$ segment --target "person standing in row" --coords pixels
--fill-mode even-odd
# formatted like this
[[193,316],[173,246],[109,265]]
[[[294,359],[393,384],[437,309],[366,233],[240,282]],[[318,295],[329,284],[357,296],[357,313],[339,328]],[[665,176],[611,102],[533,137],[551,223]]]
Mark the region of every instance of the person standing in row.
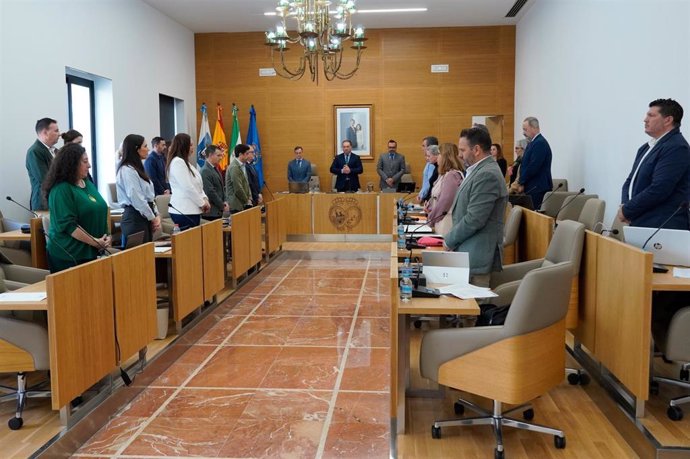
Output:
[[42,199],[42,186],[45,178],[51,166],[56,150],[55,145],[59,139],[60,133],[56,120],[49,118],[42,118],[36,122],[35,129],[37,139],[27,151],[25,163],[30,182],[31,190],[30,206],[32,210],[48,210],[47,202]]
[[552,190],[553,186],[551,173],[552,153],[549,143],[540,132],[540,127],[538,119],[534,117],[527,117],[523,122],[523,134],[530,141],[526,148],[520,168],[520,175],[517,180],[518,184],[518,192],[528,194],[532,200],[534,208],[539,210],[545,193]]
[[303,157],[303,148],[297,145],[294,149],[295,158],[288,163],[288,168],[287,172],[288,178],[288,182],[308,183],[312,174],[311,163]]
[[161,221],[154,202],[155,197],[153,183],[144,170],[143,160],[147,158],[149,150],[144,137],[136,134],[130,134],[123,140],[123,157],[117,168],[116,183],[118,200],[124,211],[121,223],[122,239],[122,247],[126,245],[128,237],[132,234],[144,231],[144,242],[152,242],[154,233],[161,227]]
[[167,143],[162,137],[154,137],[152,140],[152,150],[149,154],[144,163],[144,168],[154,187],[154,192],[156,196],[170,193],[170,185],[166,179],[166,155]]
[[390,191],[395,191],[400,180],[405,172],[405,157],[397,152],[397,143],[394,139],[389,140],[387,145],[388,151],[379,156],[377,167],[377,172],[380,177],[380,187],[381,191],[387,190]]
[[182,230],[192,227],[199,226],[202,213],[206,212],[211,208],[208,199],[203,189],[203,182],[201,176],[196,167],[195,151],[188,134],[180,133],[174,137],[169,150],[167,166],[167,174],[171,189],[171,195],[169,212],[173,221]]
[[233,157],[226,172],[225,185],[225,196],[230,208],[230,211],[234,213],[252,207],[251,191],[248,182],[246,168],[246,163],[248,159],[250,147],[244,144],[238,144],[235,148]]
[[205,150],[205,156],[206,160],[201,170],[204,191],[208,197],[210,205],[211,206],[208,212],[202,215],[204,219],[213,220],[221,218],[224,212],[229,212],[229,208],[228,204],[225,200],[225,194],[222,176],[217,167],[225,155],[225,151],[217,145],[209,145]]
[[335,157],[330,168],[330,172],[336,176],[336,182],[335,187],[338,192],[357,192],[360,186],[359,179],[359,175],[364,172],[362,162],[358,155],[352,153],[353,143],[349,140],[343,140],[341,145],[343,152]]

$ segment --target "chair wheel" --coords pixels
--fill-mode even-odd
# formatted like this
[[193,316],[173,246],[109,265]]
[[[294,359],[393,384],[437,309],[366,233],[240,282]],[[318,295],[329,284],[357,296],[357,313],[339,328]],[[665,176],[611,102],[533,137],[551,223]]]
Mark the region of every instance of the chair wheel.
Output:
[[683,417],[683,412],[681,408],[677,406],[670,406],[667,410],[667,414],[668,418],[674,421],[680,421]]
[[566,446],[566,439],[565,437],[561,437],[556,435],[555,437],[554,435],[554,444],[557,449],[564,449]]
[[681,369],[680,372],[680,379],[686,381],[690,380],[690,370],[686,369]]
[[456,415],[461,416],[464,414],[465,410],[465,409],[464,405],[459,402],[455,402],[454,405],[454,411]]
[[581,386],[585,386],[589,384],[591,380],[590,376],[586,373],[580,373],[580,380],[579,382]]
[[499,451],[497,448],[495,451],[495,459],[504,459],[504,451]]
[[413,324],[416,329],[420,329],[422,325],[422,324],[421,320],[415,320],[413,323]]
[[22,418],[12,417],[8,422],[8,427],[12,430],[20,430],[23,425],[23,420]]
[[432,426],[431,430],[432,438],[435,439],[440,439],[441,437],[441,428],[439,427]]
[[656,381],[652,381],[650,384],[649,390],[650,394],[654,395],[658,395],[659,393],[659,383]]
[[532,420],[534,417],[534,410],[532,408],[525,410],[523,413],[523,419],[527,420],[528,421]]
[[578,373],[572,373],[567,375],[567,379],[569,384],[572,385],[578,385],[580,381],[580,374]]

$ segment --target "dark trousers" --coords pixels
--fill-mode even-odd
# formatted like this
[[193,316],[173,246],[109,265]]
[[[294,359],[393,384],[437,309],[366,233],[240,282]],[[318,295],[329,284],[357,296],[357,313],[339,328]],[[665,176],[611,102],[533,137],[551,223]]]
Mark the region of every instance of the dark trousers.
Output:
[[144,243],[151,242],[152,240],[151,223],[144,217],[132,206],[125,206],[123,216],[121,221],[122,243],[121,241],[122,248],[126,246],[127,238],[129,235],[144,231]]
[[189,228],[199,226],[201,217],[199,214],[195,215],[189,215],[175,214],[171,213],[170,216],[174,223],[178,225],[181,230],[185,230]]
[[52,255],[49,251],[47,254],[49,269],[51,273],[56,273],[76,266],[85,263],[89,262],[94,260],[88,259],[81,260],[75,259],[65,259],[56,257]]
[[547,191],[534,191],[529,194],[530,195],[532,199],[534,209],[540,209],[544,196],[545,195]]

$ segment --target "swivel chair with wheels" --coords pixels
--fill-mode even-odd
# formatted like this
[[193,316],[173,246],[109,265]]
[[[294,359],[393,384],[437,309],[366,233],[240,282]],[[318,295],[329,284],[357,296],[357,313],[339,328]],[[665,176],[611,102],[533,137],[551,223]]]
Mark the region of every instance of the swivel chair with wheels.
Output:
[[[565,363],[563,344],[565,337],[565,318],[568,308],[572,271],[571,262],[564,262],[535,269],[525,275],[517,290],[504,325],[455,329],[434,330],[423,335],[420,353],[420,369],[423,376],[443,385],[493,400],[493,412],[488,412],[465,400],[459,400],[455,411],[461,414],[465,407],[481,413],[480,417],[435,421],[431,428],[433,438],[440,438],[442,426],[492,425],[496,440],[495,458],[504,458],[502,427],[506,426],[554,435],[555,448],[564,448],[566,444],[565,433],[560,430],[506,417],[509,413],[522,410],[524,419],[531,420],[535,411],[527,403],[545,393],[562,382]],[[520,405],[504,413],[502,409],[503,403]]]

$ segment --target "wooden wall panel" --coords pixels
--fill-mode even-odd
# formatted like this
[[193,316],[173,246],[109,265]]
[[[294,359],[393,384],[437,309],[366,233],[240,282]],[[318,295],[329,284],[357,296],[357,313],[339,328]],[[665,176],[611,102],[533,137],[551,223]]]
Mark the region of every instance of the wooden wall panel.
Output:
[[[368,30],[369,40],[358,73],[350,80],[328,82],[321,78],[318,85],[307,76],[296,82],[277,77],[258,77],[260,67],[271,67],[270,49],[264,46],[262,33],[195,34],[197,101],[208,103],[210,128],[215,128],[215,103],[220,102],[225,108],[227,137],[230,129],[230,109],[233,102],[238,104],[242,138],[246,136],[250,104],[255,105],[263,152],[265,179],[273,192],[287,190],[286,163],[293,158],[294,145],[303,145],[306,158],[318,165],[323,191],[331,181],[329,169],[334,153],[333,104],[374,104],[374,153],[384,152],[388,138],[397,139],[400,152],[406,155],[415,180],[420,180],[424,162],[419,146],[424,135],[436,135],[441,142],[456,142],[460,130],[470,125],[472,115],[502,115],[504,119],[503,139],[493,139],[503,144],[507,159],[512,162],[514,96],[515,26],[495,27],[387,29]],[[378,185],[375,160],[364,160],[364,173],[359,180],[364,187],[368,181]],[[449,64],[450,72],[446,74],[430,74],[430,64]],[[345,57],[344,67],[354,61]]]

